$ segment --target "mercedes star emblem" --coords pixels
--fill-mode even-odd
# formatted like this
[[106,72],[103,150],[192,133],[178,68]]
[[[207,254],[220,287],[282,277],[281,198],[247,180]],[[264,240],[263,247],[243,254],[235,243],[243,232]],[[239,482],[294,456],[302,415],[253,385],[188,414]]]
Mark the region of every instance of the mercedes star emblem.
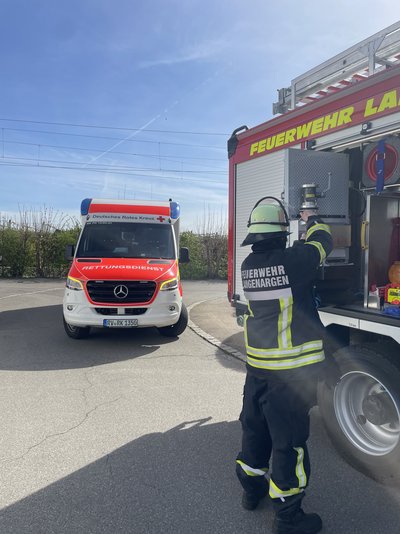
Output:
[[115,297],[119,299],[123,299],[127,297],[128,295],[128,288],[124,285],[119,285],[115,287],[114,292]]

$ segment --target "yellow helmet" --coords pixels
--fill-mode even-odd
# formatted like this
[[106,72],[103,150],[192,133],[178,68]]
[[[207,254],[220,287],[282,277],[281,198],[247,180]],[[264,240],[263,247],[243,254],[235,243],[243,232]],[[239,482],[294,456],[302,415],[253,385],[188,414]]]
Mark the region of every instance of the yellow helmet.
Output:
[[[252,210],[250,216],[248,223],[248,234],[241,245],[242,246],[253,244],[259,241],[281,237],[285,237],[289,234],[288,229],[289,225],[289,221],[287,213],[281,201],[273,197],[262,197],[256,204]],[[275,201],[275,203],[271,203],[259,204],[265,200]]]

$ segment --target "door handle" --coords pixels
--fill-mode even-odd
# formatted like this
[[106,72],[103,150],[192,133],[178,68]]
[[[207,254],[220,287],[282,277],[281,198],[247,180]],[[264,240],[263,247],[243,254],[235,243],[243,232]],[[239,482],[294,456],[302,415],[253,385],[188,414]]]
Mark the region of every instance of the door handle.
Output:
[[362,250],[367,250],[368,248],[368,244],[367,246],[366,240],[367,226],[369,225],[369,221],[364,221],[362,222],[361,231],[361,246]]

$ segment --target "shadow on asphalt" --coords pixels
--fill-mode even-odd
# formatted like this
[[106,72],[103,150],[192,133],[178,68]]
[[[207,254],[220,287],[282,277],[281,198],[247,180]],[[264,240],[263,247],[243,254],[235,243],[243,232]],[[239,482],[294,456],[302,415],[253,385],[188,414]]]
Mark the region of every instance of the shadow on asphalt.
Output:
[[224,340],[223,339],[223,343],[239,351],[244,355],[246,355],[246,350],[244,338],[244,331],[241,331],[241,332],[233,334],[234,335],[230,336]]
[[[149,434],[133,441],[79,470],[2,510],[0,514],[0,531],[9,534],[47,533],[68,534],[116,534],[123,533],[146,534],[242,534],[248,532],[255,534],[268,534],[271,523],[271,504],[266,500],[255,512],[246,512],[240,507],[241,490],[234,474],[234,460],[240,440],[240,427],[238,422],[226,422],[214,423],[209,419],[183,423],[164,433]],[[314,508],[320,512],[325,522],[324,533],[389,534],[398,533],[399,507],[381,488],[350,469],[342,470],[341,465],[333,472],[324,473],[324,477],[314,477],[305,505],[306,509]],[[314,470],[321,472],[325,464],[331,461],[330,452],[319,452],[316,443],[318,436],[314,435],[313,442]],[[361,484],[364,490],[361,494],[356,490]]]
[[[232,369],[233,368],[244,373],[246,372],[245,360],[237,356],[232,355],[226,353],[221,350],[216,350],[215,356],[217,360],[223,367]],[[232,348],[241,352],[245,356],[246,353],[244,343],[243,333],[239,333],[231,336],[223,340],[222,339],[222,343]]]
[[9,311],[0,313],[0,370],[51,370],[83,368],[136,358],[153,353],[162,345],[177,341],[173,338],[167,338],[160,335],[155,328],[137,329],[92,329],[89,338],[80,340],[69,339],[64,330],[62,320],[62,305],[45,307]]

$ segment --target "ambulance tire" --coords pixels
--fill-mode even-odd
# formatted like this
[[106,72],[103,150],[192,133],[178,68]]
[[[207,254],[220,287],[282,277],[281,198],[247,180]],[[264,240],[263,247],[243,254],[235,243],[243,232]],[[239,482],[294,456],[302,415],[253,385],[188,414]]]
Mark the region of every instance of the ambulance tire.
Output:
[[66,322],[64,316],[63,318],[63,322],[65,331],[68,336],[73,339],[83,339],[88,337],[90,332],[90,327],[80,327],[74,326]]
[[318,390],[318,405],[327,432],[334,446],[347,463],[365,475],[383,484],[400,487],[400,387],[399,346],[395,343],[385,341],[348,346],[337,351],[334,356],[340,370],[337,385],[320,382]]
[[187,326],[188,322],[188,312],[186,306],[182,303],[181,313],[177,323],[170,326],[158,328],[160,334],[167,337],[177,337],[183,333]]

